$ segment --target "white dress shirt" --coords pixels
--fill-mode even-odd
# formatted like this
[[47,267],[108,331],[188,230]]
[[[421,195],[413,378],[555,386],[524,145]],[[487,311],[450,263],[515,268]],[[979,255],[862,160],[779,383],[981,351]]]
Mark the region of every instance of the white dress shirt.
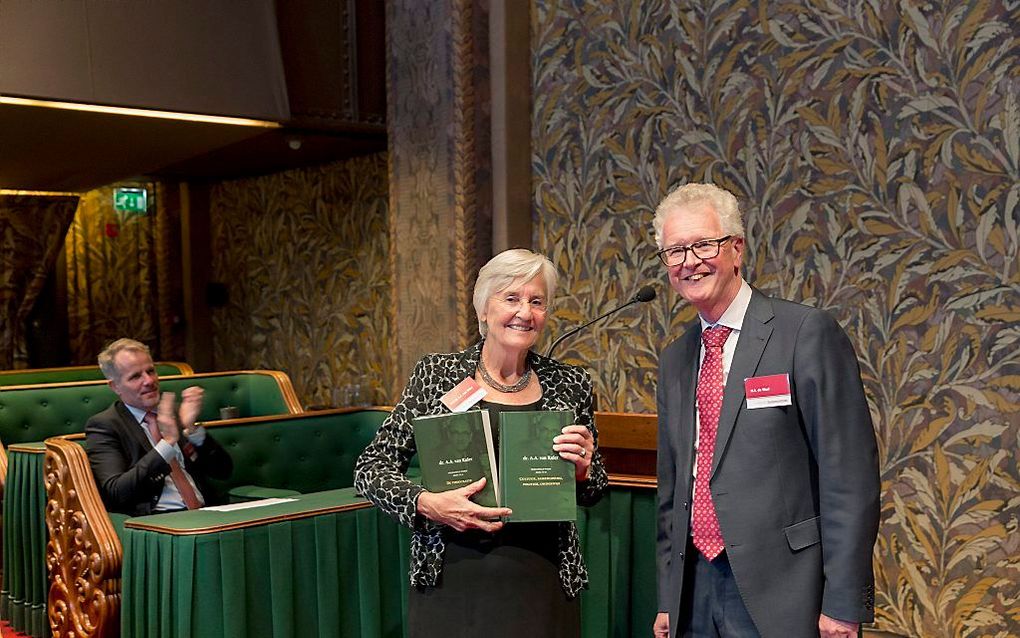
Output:
[[[200,502],[204,507],[205,501],[192,476],[187,472],[184,455],[179,445],[175,444],[171,445],[163,439],[154,440],[144,419],[148,411],[125,404],[130,413],[134,416],[139,426],[157,451],[169,464],[175,457],[184,475],[192,486]],[[187,507],[170,474],[165,477],[163,491],[153,511],[158,512],[162,511],[186,509]],[[205,429],[198,425],[187,439],[197,447],[204,443],[206,435]]]

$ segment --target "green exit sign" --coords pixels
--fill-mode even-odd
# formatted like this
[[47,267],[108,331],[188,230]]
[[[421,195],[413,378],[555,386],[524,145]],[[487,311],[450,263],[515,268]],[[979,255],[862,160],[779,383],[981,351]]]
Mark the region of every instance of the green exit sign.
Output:
[[140,213],[145,213],[147,210],[147,190],[144,188],[114,188],[114,208],[116,211]]

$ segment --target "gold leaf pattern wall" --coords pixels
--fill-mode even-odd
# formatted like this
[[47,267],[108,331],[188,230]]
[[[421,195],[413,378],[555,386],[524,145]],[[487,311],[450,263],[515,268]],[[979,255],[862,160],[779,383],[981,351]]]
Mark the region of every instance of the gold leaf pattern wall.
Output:
[[210,197],[214,280],[228,284],[229,304],[213,311],[215,365],[219,369],[271,368],[287,371],[303,404],[330,405],[340,398],[333,390],[360,383],[363,402],[387,403],[393,383],[389,353],[390,341],[386,155],[374,155],[320,167],[294,170],[263,177],[225,182],[213,187]]
[[148,193],[149,214],[128,213],[114,210],[114,186],[104,187],[83,194],[65,241],[65,252],[67,260],[68,320],[70,346],[74,363],[94,363],[99,352],[106,344],[118,338],[129,337],[149,345],[158,360],[162,353],[157,319],[160,315],[157,274],[157,209],[155,187],[152,183],[138,184],[131,183],[116,186],[145,187]]
[[745,210],[748,239],[747,278],[768,293],[826,308],[838,317],[856,344],[879,438],[884,493],[882,524],[875,553],[878,627],[910,636],[1003,636],[1020,634],[1018,515],[1020,480],[1016,450],[1020,436],[1020,258],[1020,78],[1018,72],[1020,5],[1014,2],[831,2],[667,1],[587,3],[534,0],[532,17],[534,103],[533,158],[536,246],[554,259],[565,278],[550,333],[626,299],[645,281],[659,281],[660,299],[570,342],[560,357],[591,367],[604,408],[653,412],[657,352],[695,318],[670,290],[653,254],[650,224],[654,207],[670,187],[685,181],[714,181],[736,193]]

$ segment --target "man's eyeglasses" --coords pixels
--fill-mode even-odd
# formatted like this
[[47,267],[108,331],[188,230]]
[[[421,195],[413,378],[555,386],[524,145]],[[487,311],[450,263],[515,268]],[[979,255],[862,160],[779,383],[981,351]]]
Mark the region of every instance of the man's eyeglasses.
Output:
[[702,260],[714,258],[719,255],[722,244],[731,239],[733,235],[729,235],[719,238],[701,240],[690,245],[680,245],[668,247],[660,250],[656,254],[665,266],[670,267],[682,265],[686,259],[687,251],[691,251],[695,257]]

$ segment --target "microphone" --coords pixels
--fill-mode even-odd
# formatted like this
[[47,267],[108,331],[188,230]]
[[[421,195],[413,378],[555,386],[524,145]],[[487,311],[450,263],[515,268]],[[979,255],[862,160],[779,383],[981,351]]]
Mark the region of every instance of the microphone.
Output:
[[[628,304],[636,302],[648,302],[654,300],[656,297],[656,291],[651,285],[645,285],[637,292]],[[626,307],[626,306],[621,306],[621,308]]]
[[546,356],[550,358],[554,350],[561,342],[593,324],[636,303],[643,303],[648,302],[656,298],[656,289],[650,285],[645,285],[627,302],[587,322],[564,333],[551,344],[547,351]]

